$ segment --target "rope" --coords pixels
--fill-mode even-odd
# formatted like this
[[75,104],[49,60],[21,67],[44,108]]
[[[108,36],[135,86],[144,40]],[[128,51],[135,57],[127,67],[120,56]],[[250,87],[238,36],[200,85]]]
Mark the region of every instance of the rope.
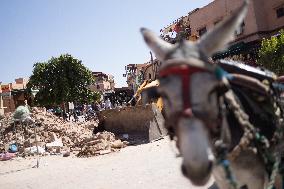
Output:
[[229,183],[233,188],[234,189],[238,189],[237,187],[237,183],[234,176],[233,175],[230,167],[230,163],[229,160],[225,159],[220,162],[220,163],[222,166],[225,172],[227,180],[229,181]]
[[[270,144],[270,143],[266,137],[260,134],[254,126],[250,123],[248,115],[242,110],[240,106],[237,102],[233,94],[232,90],[227,91],[224,96],[226,100],[234,114],[238,122],[243,126],[244,132],[239,144],[232,150],[228,156],[233,160],[240,154],[241,150],[247,149],[251,149],[255,154],[260,150],[264,150],[264,153],[261,153],[265,161],[266,167],[268,164],[270,160],[271,163],[271,157],[269,157],[268,148],[269,150]],[[273,165],[271,172],[267,189],[274,189],[274,185],[276,177],[279,172],[280,161],[280,157],[279,156],[274,154],[272,160],[274,162]],[[234,189],[236,188],[236,184],[234,179],[233,179],[231,171],[229,167],[229,163],[225,161],[222,161],[221,163],[225,171],[227,179],[228,179]],[[252,147],[250,146],[254,140],[256,143],[260,144],[261,148]]]
[[[226,101],[229,105],[235,116],[238,122],[243,126],[244,132],[244,133],[241,139],[240,138],[240,142],[232,151],[229,155],[231,159],[234,159],[240,154],[241,150],[246,149],[248,149],[251,142],[255,137],[257,138],[260,136],[259,135],[256,131],[253,125],[249,122],[249,118],[247,114],[242,110],[240,106],[237,102],[231,90],[227,91],[224,96]],[[269,143],[266,138],[262,137],[261,140],[267,144],[265,145],[269,147]],[[253,152],[256,152],[256,149],[253,149]]]
[[216,149],[218,154],[218,158],[217,163],[222,166],[225,173],[226,178],[233,189],[238,189],[237,187],[237,183],[235,178],[233,174],[230,166],[230,162],[227,158],[228,150],[227,146],[221,139],[220,141],[216,141],[215,146],[216,144]]
[[[280,160],[279,156],[275,161],[273,167],[273,168],[269,181],[267,189],[273,189],[275,188],[274,185],[276,178],[277,175],[279,171]],[[283,183],[282,184],[283,186]]]

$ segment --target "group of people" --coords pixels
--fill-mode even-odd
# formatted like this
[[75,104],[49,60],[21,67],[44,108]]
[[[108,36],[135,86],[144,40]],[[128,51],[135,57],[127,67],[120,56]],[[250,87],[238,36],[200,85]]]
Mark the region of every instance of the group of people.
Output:
[[59,106],[49,109],[48,111],[53,113],[58,116],[62,117],[62,115],[64,119],[77,122],[78,121],[80,116],[81,116],[86,120],[96,117],[97,113],[100,111],[117,108],[125,107],[129,105],[125,100],[121,101],[118,100],[120,99],[115,99],[107,97],[105,98],[107,99],[103,100],[94,102],[90,104],[85,103],[83,104],[79,104],[72,102],[68,102],[67,107],[65,106],[63,107]]
[[108,97],[107,99],[100,102],[94,102],[91,106],[92,110],[99,111],[111,109],[124,107],[128,105],[127,104],[124,100],[123,102],[115,101],[112,102]]
[[104,100],[100,102],[95,102],[93,105],[92,103],[93,107],[91,107],[97,111],[105,110],[106,109],[110,109],[114,108],[113,104],[112,103],[108,97],[104,102]]
[[94,102],[91,104],[89,104],[85,103],[80,105],[74,106],[74,103],[72,102],[68,102],[68,119],[71,120],[72,120],[72,116],[76,122],[77,121],[79,120],[79,116],[84,116],[82,117],[86,120],[92,119],[95,119],[97,112],[108,109],[112,109],[116,107],[111,103],[111,102],[109,98],[107,98],[107,99],[100,102]]

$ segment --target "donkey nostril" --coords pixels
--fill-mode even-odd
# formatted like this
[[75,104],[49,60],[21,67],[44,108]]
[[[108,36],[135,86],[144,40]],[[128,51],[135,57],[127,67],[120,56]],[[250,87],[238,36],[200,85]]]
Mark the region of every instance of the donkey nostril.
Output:
[[187,171],[185,165],[182,164],[181,169],[183,175],[186,176],[187,176]]

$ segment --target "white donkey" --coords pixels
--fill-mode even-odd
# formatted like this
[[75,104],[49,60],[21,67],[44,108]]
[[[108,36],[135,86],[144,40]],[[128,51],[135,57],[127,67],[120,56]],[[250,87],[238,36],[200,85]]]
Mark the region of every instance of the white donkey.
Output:
[[[166,126],[176,139],[177,146],[183,159],[182,168],[183,174],[190,179],[193,184],[201,186],[207,183],[212,173],[216,182],[213,187],[222,189],[235,188],[262,189],[275,186],[280,189],[281,183],[278,178],[280,158],[271,151],[275,148],[269,146],[269,141],[264,139],[274,140],[274,136],[277,125],[277,116],[268,116],[268,123],[263,117],[256,115],[249,103],[254,102],[254,98],[246,98],[245,89],[252,88],[269,100],[272,91],[258,80],[244,76],[236,75],[232,81],[236,81],[237,86],[228,80],[220,67],[209,59],[213,54],[224,49],[226,44],[233,39],[237,28],[244,20],[248,7],[248,0],[229,17],[217,25],[215,29],[209,32],[196,42],[182,41],[174,45],[166,42],[147,29],[143,28],[141,30],[145,41],[150,48],[162,62],[159,74],[160,85],[156,91],[163,99],[165,107]],[[257,129],[271,127],[271,132],[259,138],[261,134]],[[274,160],[270,162],[263,158],[263,153],[272,153]],[[279,110],[272,101],[268,106]],[[244,83],[247,88],[242,87]],[[257,87],[252,87],[255,83]]]

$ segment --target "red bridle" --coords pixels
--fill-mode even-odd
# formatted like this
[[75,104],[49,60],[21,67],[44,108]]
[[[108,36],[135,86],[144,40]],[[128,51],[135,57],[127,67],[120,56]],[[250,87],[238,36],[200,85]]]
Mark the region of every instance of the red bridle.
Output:
[[179,65],[177,66],[173,66],[160,70],[159,75],[159,77],[166,77],[172,75],[176,75],[181,77],[182,79],[182,90],[183,102],[184,106],[183,109],[186,110],[191,108],[190,97],[189,93],[190,81],[191,75],[198,72],[209,72],[206,69],[193,66],[185,65]]

